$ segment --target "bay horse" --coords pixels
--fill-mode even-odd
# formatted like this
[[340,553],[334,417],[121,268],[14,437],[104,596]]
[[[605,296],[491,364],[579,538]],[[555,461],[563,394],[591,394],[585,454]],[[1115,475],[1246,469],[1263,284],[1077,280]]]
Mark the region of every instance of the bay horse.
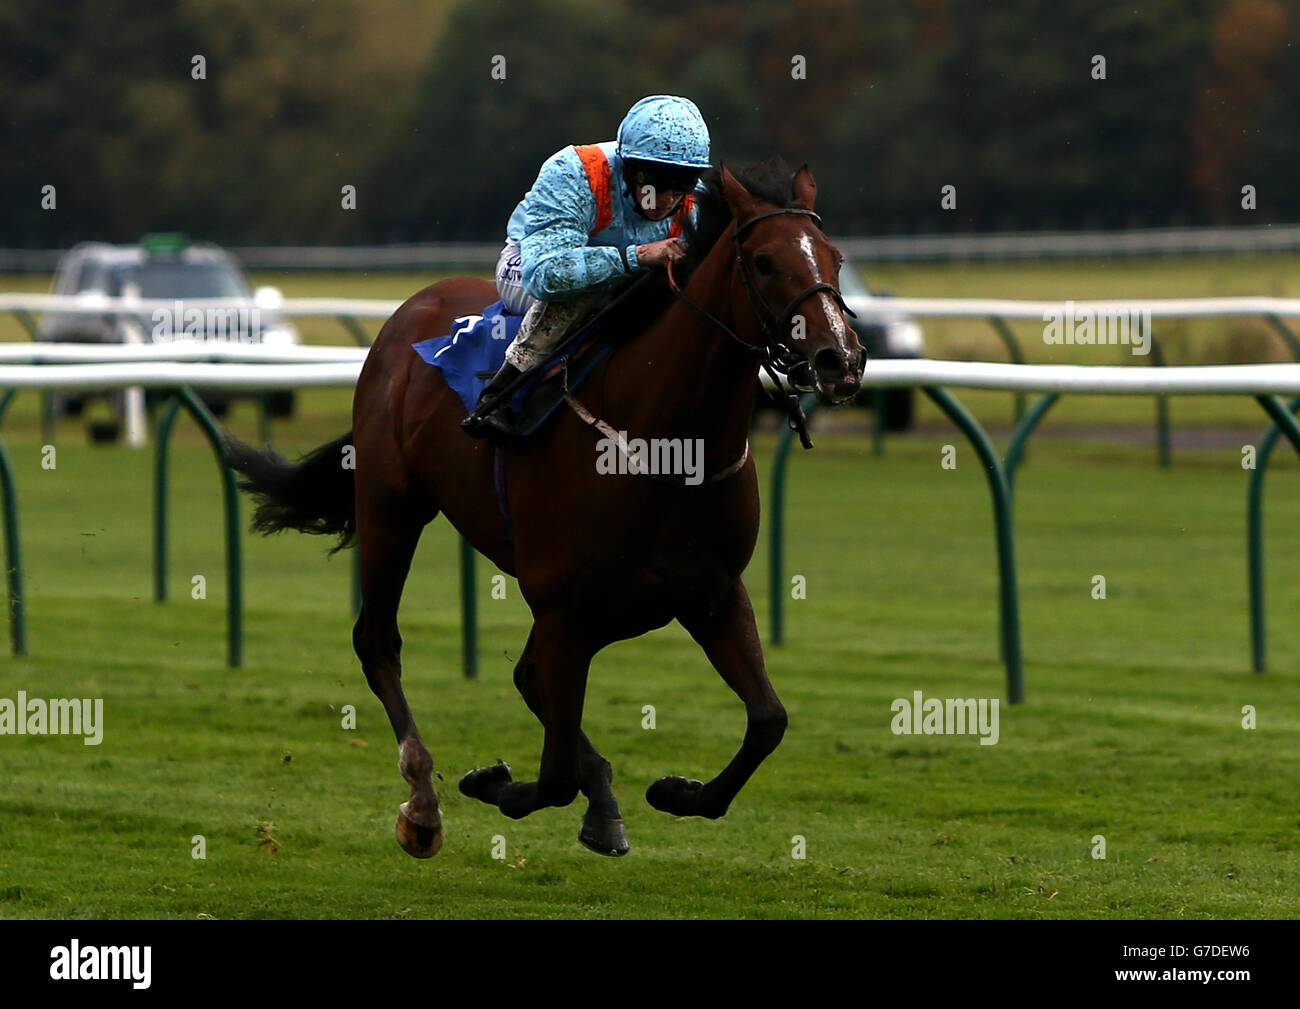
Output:
[[[590,660],[604,647],[679,620],[746,707],[747,726],[741,747],[726,768],[708,782],[668,776],[651,783],[645,797],[654,808],[679,816],[720,817],[787,729],[787,714],[769,682],[751,604],[741,577],[757,543],[760,498],[748,440],[761,360],[776,358],[828,403],[846,400],[859,389],[865,354],[844,318],[836,282],[842,257],[819,227],[814,178],[806,166],[776,184],[739,180],[724,167],[707,172],[687,257],[658,275],[657,309],[620,320],[630,336],[574,393],[577,402],[521,447],[498,448],[459,429],[467,411],[437,371],[412,351],[413,343],[450,332],[454,317],[475,314],[498,297],[493,284],[469,277],[439,281],[411,297],[386,321],[364,364],[355,390],[352,431],[293,463],[228,438],[224,456],[259,502],[252,526],[262,534],[290,529],[340,535],[339,549],[354,539],[359,547],[362,605],[352,638],[368,683],[385,708],[399,746],[399,771],[411,788],[394,828],[401,848],[414,857],[431,857],[443,844],[439,800],[430,776],[434,766],[402,691],[397,611],[421,529],[440,513],[499,569],[515,577],[535,621],[514,671],[514,684],[545,730],[537,780],[516,782],[504,763],[467,772],[460,790],[517,819],[543,807],[569,805],[581,790],[589,802],[578,838],[590,849],[615,856],[628,852],[628,841],[612,786],[612,769],[581,729]],[[598,472],[593,415],[634,438],[702,440],[705,477],[694,485],[660,475]],[[499,503],[493,471],[501,451],[506,493]],[[689,277],[683,288],[671,282],[673,271]]]

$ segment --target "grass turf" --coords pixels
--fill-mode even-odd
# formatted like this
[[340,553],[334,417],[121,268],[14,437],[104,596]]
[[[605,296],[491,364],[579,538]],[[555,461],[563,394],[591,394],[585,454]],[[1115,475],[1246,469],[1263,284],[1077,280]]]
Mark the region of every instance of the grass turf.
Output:
[[[787,573],[806,578],[807,599],[787,601],[787,644],[767,649],[769,670],[792,718],[786,738],[720,822],[669,818],[644,804],[644,786],[663,773],[710,777],[728,761],[743,733],[743,711],[683,631],[674,627],[606,650],[594,662],[584,726],[611,762],[633,849],[625,860],[601,859],[576,843],[581,805],[511,821],[455,790],[460,773],[502,757],[531,777],[542,735],[509,681],[529,621],[513,581],[496,601],[486,561],[479,572],[482,674],[476,683],[461,679],[454,534],[440,520],[427,531],[402,605],[407,692],[440,774],[447,844],[430,862],[408,859],[391,840],[396,806],[406,797],[388,725],[351,655],[347,556],[326,563],[319,538],[245,539],[246,668],[225,668],[221,506],[210,452],[187,426],[173,453],[171,602],[151,601],[150,454],[80,445],[73,421],[61,427],[56,470],[43,470],[33,415],[16,410],[4,433],[17,473],[27,570],[31,657],[0,662],[0,696],[103,697],[105,738],[97,748],[70,737],[0,736],[0,917],[529,917],[1232,918],[1293,916],[1299,908],[1300,632],[1287,618],[1300,602],[1300,588],[1284,574],[1300,548],[1296,464],[1280,449],[1267,497],[1272,672],[1248,674],[1244,558],[1245,477],[1238,452],[1181,453],[1173,470],[1156,470],[1147,448],[1038,441],[1018,480],[1017,520],[1028,704],[1001,708],[999,744],[981,747],[974,736],[904,736],[889,731],[895,697],[1001,697],[991,512],[979,464],[955,435],[894,438],[884,459],[869,456],[863,432],[826,433],[792,464]],[[346,396],[307,392],[299,419],[277,430],[279,446],[302,451],[347,427]],[[747,579],[766,636],[766,557],[762,541]],[[255,432],[251,407],[237,406],[230,424],[247,439]],[[766,498],[773,441],[754,442]],[[941,443],[959,444],[956,471],[939,467]],[[1094,575],[1107,577],[1107,599],[1090,597]],[[356,706],[357,729],[341,728],[344,704]],[[1242,729],[1242,706],[1254,705],[1259,727]],[[206,577],[206,599],[191,599],[191,578]],[[642,729],[643,706],[655,705],[657,728]],[[207,859],[191,858],[194,835],[205,837]],[[1095,835],[1106,837],[1106,859],[1092,858]],[[806,839],[806,859],[791,858],[796,835]]]

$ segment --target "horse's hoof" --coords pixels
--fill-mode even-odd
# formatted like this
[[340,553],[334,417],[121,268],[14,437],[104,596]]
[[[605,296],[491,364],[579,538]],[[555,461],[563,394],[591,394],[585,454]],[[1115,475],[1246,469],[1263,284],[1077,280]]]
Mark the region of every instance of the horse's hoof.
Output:
[[669,776],[658,779],[647,790],[646,797],[649,804],[658,810],[678,816],[698,815],[699,798],[704,785],[702,781],[675,776]]
[[622,818],[598,817],[585,818],[579,834],[579,841],[589,849],[601,855],[619,857],[627,854],[630,848]]
[[420,824],[409,818],[407,814],[408,803],[404,803],[400,809],[395,826],[395,833],[398,844],[408,854],[417,858],[430,858],[439,851],[443,843],[443,833],[441,822],[433,826]]
[[472,770],[466,773],[459,782],[459,789],[465,796],[479,800],[491,805],[496,805],[501,790],[513,781],[509,765],[502,762],[491,766]]

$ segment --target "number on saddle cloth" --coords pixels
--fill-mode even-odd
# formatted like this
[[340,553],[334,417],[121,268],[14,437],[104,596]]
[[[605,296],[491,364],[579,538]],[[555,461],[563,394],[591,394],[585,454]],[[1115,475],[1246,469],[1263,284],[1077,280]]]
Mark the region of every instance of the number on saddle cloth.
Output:
[[[506,349],[517,334],[524,317],[506,311],[500,300],[484,308],[482,314],[454,318],[451,332],[447,335],[416,343],[412,347],[425,361],[441,370],[445,381],[457,394],[470,412],[475,408],[484,387],[504,362]],[[479,373],[486,373],[488,378],[481,378]]]

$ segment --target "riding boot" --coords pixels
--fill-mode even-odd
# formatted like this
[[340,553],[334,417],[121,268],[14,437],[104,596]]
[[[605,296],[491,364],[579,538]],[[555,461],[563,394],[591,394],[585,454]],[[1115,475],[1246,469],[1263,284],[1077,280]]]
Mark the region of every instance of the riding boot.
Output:
[[473,413],[461,422],[461,427],[473,437],[479,438],[497,434],[509,435],[515,433],[509,416],[509,403],[504,394],[509,387],[522,373],[514,364],[507,360],[483,390]]
[[501,398],[500,393],[519,375],[543,364],[551,357],[577,325],[608,297],[608,292],[596,289],[562,302],[535,301],[526,313],[518,333],[506,351],[506,362],[484,391],[475,410],[460,426],[473,437],[500,436],[507,439],[516,435],[508,403],[494,401]]

